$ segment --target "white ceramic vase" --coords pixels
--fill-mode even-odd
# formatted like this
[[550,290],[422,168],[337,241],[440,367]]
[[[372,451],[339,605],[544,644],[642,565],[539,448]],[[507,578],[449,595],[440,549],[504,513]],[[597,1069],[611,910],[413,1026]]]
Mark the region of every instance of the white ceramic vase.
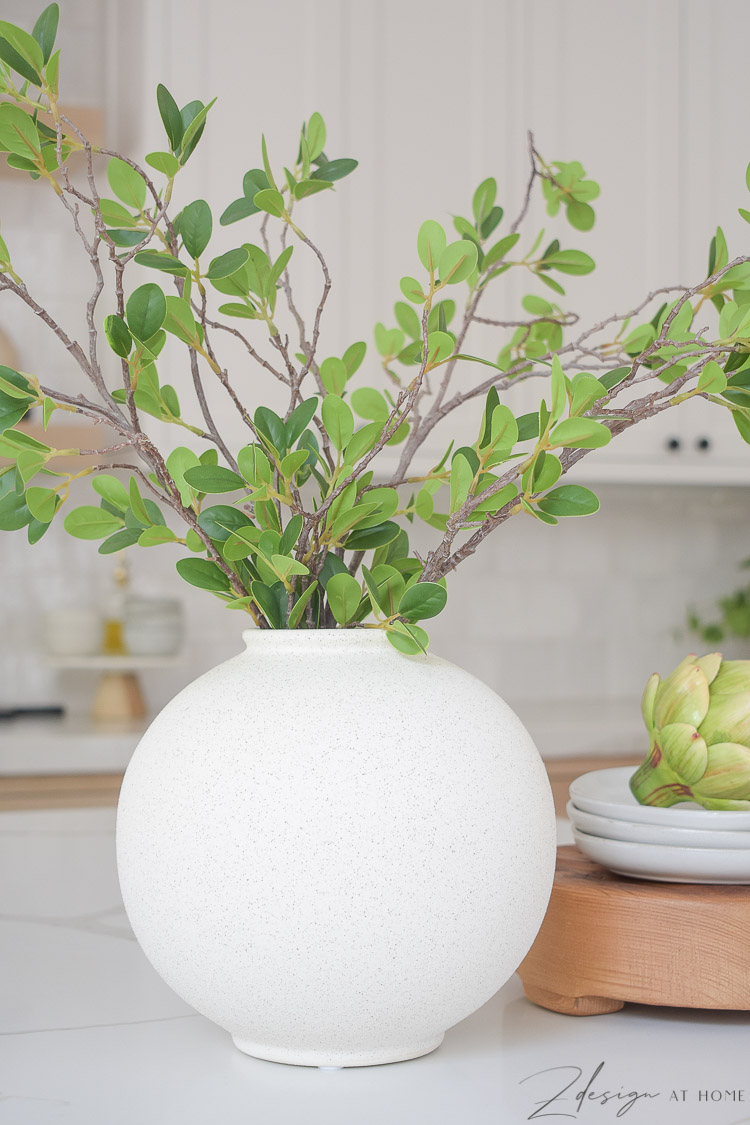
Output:
[[258,1058],[314,1066],[374,1065],[417,1057],[438,1047],[446,1030],[485,1003],[521,963],[542,922],[551,888],[555,859],[555,822],[549,782],[537,751],[519,719],[491,689],[466,672],[433,655],[409,657],[397,653],[378,629],[320,631],[248,631],[245,651],[189,684],[152,722],[127,769],[119,804],[117,846],[122,894],[134,932],[155,969],[182,998],[232,1034],[236,1047]]

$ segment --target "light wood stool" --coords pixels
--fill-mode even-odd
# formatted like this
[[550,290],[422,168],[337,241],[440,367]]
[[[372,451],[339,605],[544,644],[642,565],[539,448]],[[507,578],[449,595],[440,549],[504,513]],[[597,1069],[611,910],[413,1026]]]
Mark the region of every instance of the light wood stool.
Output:
[[625,1002],[694,1008],[750,1010],[750,886],[660,883],[617,876],[583,856],[574,845],[559,847],[556,874],[548,912],[533,947],[518,970],[527,997],[540,1006],[569,1015],[594,1015],[617,1011]]

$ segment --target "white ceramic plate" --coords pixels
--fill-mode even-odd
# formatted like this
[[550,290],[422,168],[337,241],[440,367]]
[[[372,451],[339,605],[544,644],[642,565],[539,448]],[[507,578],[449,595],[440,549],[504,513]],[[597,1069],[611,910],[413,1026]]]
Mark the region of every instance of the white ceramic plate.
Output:
[[727,884],[750,884],[750,850],[673,847],[614,840],[587,834],[574,827],[573,832],[576,843],[581,851],[596,862],[618,874],[653,881],[685,883]]
[[750,831],[750,811],[710,811],[686,802],[667,808],[662,808],[640,804],[630,791],[628,783],[636,767],[626,766],[592,771],[577,778],[570,786],[570,798],[578,809],[610,818],[648,824],[660,824],[680,828],[735,830]]
[[676,846],[706,848],[750,849],[750,832],[681,828],[658,824],[653,825],[605,817],[580,810],[570,800],[566,807],[567,814],[573,825],[587,834],[609,839],[662,846]]

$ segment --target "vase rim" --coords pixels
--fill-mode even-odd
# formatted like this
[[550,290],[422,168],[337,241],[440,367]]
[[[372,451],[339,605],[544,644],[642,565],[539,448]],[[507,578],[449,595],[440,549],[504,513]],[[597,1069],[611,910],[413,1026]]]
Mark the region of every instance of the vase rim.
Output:
[[384,646],[390,647],[384,630],[376,628],[345,628],[302,630],[268,629],[250,628],[242,631],[242,638],[248,650],[260,646],[290,647],[296,645],[303,647],[332,648],[340,649],[343,645],[349,649],[378,648]]

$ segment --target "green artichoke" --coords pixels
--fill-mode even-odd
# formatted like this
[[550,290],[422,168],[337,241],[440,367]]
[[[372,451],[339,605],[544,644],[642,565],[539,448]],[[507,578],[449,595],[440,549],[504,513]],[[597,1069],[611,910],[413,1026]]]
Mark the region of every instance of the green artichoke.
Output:
[[647,682],[642,701],[642,714],[651,739],[649,754],[630,780],[631,790],[640,803],[664,807],[687,801],[696,802],[710,810],[750,810],[750,660],[723,661],[720,652],[697,658],[694,653],[686,657],[663,682],[656,673]]

